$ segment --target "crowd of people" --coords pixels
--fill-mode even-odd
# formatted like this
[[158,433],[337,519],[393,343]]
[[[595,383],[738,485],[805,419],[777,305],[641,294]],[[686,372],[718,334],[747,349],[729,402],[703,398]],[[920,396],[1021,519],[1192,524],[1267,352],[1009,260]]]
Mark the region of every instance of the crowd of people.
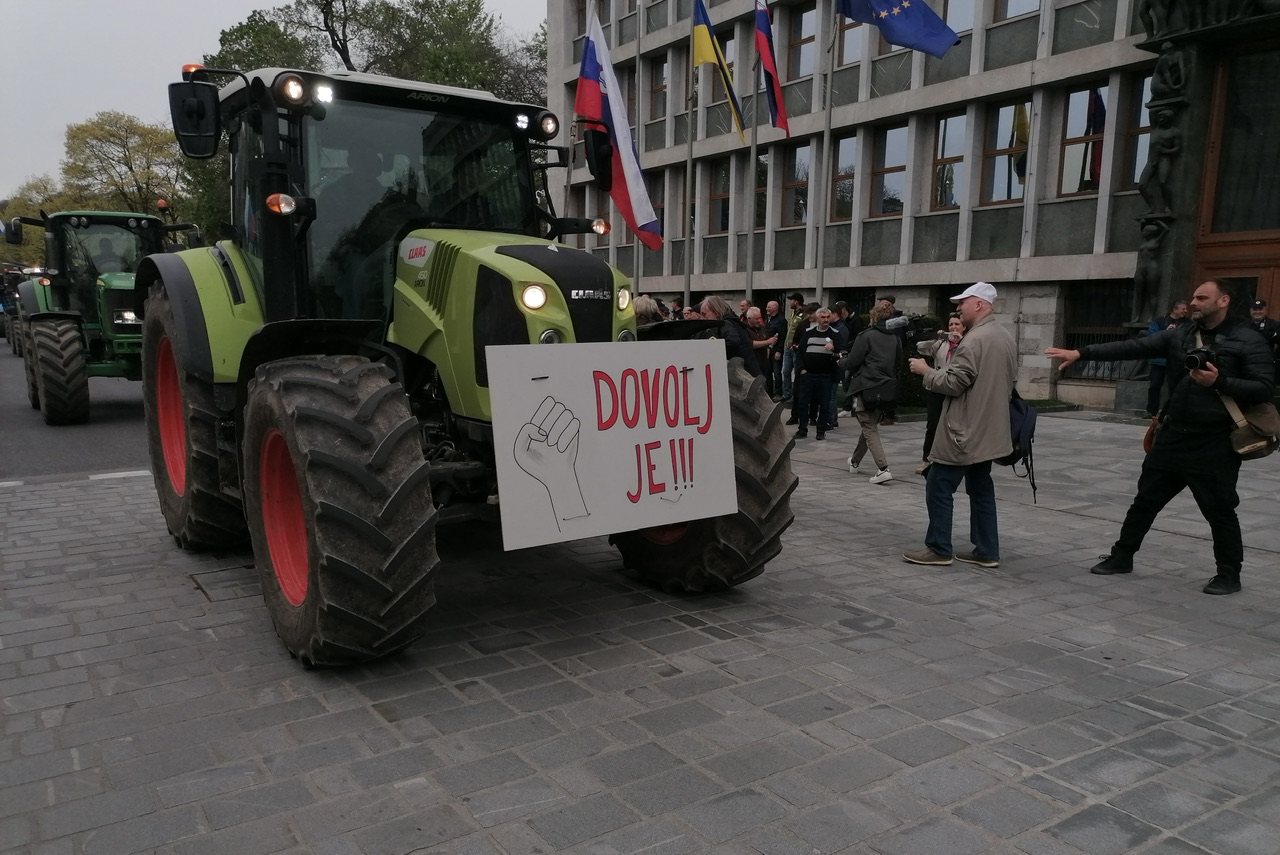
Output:
[[[818,441],[850,415],[858,420],[859,439],[848,463],[850,473],[859,473],[867,453],[874,462],[873,485],[893,480],[878,431],[893,420],[903,362],[920,378],[926,394],[927,429],[916,474],[924,476],[928,522],[923,549],[902,554],[910,564],[945,566],[957,560],[988,568],[999,567],[1000,553],[992,464],[1012,451],[1009,402],[1015,386],[1017,350],[1012,334],[995,319],[996,288],[979,281],[951,299],[955,310],[933,340],[916,342],[917,357],[906,356],[904,323],[891,295],[879,297],[864,323],[841,302],[829,307],[807,302],[799,292],[788,295],[785,308],[771,300],[761,309],[742,299],[735,310],[724,298],[711,295],[692,308],[640,296],[635,307],[641,324],[682,317],[719,321],[712,334],[724,339],[728,357],[739,356],[750,373],[764,377],[774,401],[789,405],[797,440],[808,439],[810,424]],[[1141,543],[1161,510],[1184,489],[1189,489],[1212,532],[1215,573],[1203,589],[1208,595],[1240,592],[1243,551],[1236,486],[1241,460],[1230,440],[1236,422],[1228,408],[1233,404],[1245,407],[1271,401],[1280,375],[1280,323],[1266,317],[1265,300],[1245,301],[1231,283],[1211,278],[1197,287],[1188,301],[1179,301],[1140,338],[1074,349],[1048,347],[1044,352],[1064,369],[1079,359],[1106,361],[1150,359],[1153,370],[1148,411],[1158,420],[1154,443],[1144,460],[1136,494],[1115,543],[1090,571],[1099,575],[1131,573]],[[971,552],[955,552],[952,542],[954,495],[962,483],[969,498]],[[1250,308],[1249,318],[1232,308],[1242,303]]]

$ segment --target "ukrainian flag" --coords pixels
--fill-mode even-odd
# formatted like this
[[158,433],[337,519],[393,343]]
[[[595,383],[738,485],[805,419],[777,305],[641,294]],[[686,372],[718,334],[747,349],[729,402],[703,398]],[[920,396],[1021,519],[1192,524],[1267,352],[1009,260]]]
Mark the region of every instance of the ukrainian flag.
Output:
[[744,123],[739,102],[734,89],[730,71],[720,45],[714,34],[703,0],[694,0],[692,40],[692,63],[694,68],[704,64],[713,64],[717,68],[728,97],[730,109],[741,139],[745,141],[744,132]]

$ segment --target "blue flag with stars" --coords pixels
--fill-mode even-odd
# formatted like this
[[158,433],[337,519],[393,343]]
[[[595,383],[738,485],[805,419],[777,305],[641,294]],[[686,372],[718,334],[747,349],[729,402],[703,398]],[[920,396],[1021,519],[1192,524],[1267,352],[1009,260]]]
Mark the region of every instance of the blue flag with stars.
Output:
[[948,49],[958,41],[958,35],[927,5],[926,0],[837,0],[835,9],[847,19],[876,26],[888,43],[922,51],[941,59]]

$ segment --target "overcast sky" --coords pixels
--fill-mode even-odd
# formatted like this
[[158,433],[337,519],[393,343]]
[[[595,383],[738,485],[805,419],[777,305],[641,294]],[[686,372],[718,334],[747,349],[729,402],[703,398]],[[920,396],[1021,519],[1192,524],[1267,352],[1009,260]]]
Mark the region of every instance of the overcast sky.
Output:
[[[7,198],[28,178],[43,174],[58,177],[67,124],[84,122],[100,111],[113,110],[131,114],[147,122],[169,125],[166,84],[180,79],[180,67],[217,50],[220,32],[245,20],[253,10],[288,4],[277,0],[0,0],[0,197]],[[546,0],[485,0],[486,8],[499,15],[512,34],[531,35],[546,16]]]

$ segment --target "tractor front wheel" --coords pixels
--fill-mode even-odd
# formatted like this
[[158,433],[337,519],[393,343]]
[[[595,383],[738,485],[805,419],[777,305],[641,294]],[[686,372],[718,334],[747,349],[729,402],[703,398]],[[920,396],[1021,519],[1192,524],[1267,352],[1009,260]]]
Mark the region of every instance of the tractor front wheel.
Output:
[[436,517],[418,427],[403,390],[386,367],[356,356],[287,358],[261,366],[250,384],[243,441],[245,506],[264,595],[273,622],[288,651],[308,667],[352,664],[381,657],[402,649],[425,632],[425,614],[434,603],[434,572],[438,564],[435,535]]
[[34,347],[28,364],[34,363],[39,403],[45,423],[49,425],[81,424],[89,421],[90,409],[88,375],[83,338],[78,324],[73,321],[55,320],[31,321],[29,342]]
[[159,502],[169,530],[180,547],[191,550],[239,545],[247,538],[247,528],[240,503],[221,491],[216,433],[218,417],[212,385],[182,370],[181,349],[169,297],[159,285],[150,291],[143,328],[143,398],[150,464]]
[[31,341],[30,324],[23,324],[17,321],[18,327],[18,335],[22,343],[20,349],[23,358],[27,395],[31,407],[36,410],[40,409],[40,398],[37,378],[38,370],[34,357],[34,348]]
[[613,535],[610,540],[621,552],[625,566],[650,583],[670,592],[723,591],[760,575],[768,561],[781,551],[780,535],[794,520],[789,498],[799,483],[790,466],[791,439],[782,421],[783,408],[770,400],[761,377],[752,377],[737,357],[729,362],[729,385],[738,509],[735,514]]

